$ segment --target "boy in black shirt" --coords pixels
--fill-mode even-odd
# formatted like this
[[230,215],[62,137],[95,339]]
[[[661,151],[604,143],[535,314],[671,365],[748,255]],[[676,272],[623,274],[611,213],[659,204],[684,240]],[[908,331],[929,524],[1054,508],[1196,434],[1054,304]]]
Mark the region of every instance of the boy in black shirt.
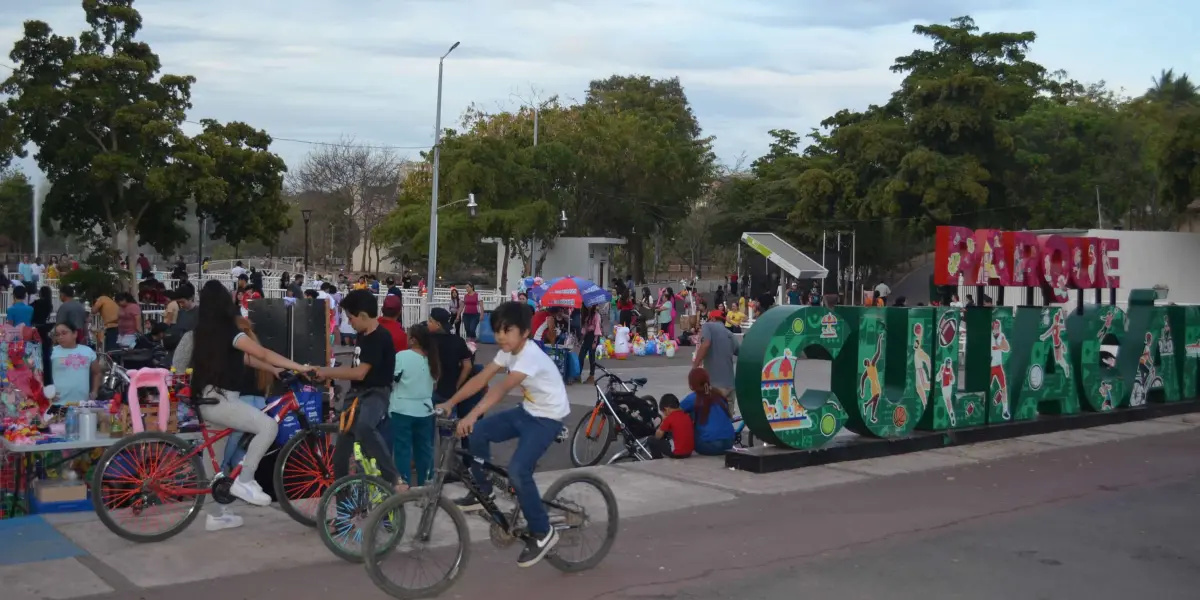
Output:
[[[316,368],[318,376],[324,379],[349,380],[351,385],[348,401],[352,403],[357,396],[358,405],[348,432],[339,437],[333,456],[335,479],[347,475],[356,440],[366,455],[375,461],[385,480],[395,485],[398,492],[406,488],[400,478],[387,444],[389,398],[395,369],[395,356],[391,336],[377,321],[377,298],[367,290],[355,290],[346,295],[340,306],[357,335],[351,366]],[[349,410],[349,403],[343,410]]]

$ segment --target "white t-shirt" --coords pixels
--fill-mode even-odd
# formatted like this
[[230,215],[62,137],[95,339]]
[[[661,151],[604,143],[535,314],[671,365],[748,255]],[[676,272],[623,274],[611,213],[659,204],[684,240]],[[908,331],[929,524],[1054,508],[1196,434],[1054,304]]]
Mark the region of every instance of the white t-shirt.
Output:
[[43,265],[34,263],[31,267],[32,273],[34,277],[39,279],[43,276],[45,268]]
[[511,372],[524,374],[525,378],[521,384],[524,401],[522,405],[527,412],[534,416],[558,420],[562,420],[570,414],[569,402],[563,377],[553,360],[533,342],[527,341],[521,351],[515,355],[500,350],[493,362]]
[[241,276],[241,275],[246,274],[245,268],[238,266],[234,266],[230,271],[231,277],[235,280]]

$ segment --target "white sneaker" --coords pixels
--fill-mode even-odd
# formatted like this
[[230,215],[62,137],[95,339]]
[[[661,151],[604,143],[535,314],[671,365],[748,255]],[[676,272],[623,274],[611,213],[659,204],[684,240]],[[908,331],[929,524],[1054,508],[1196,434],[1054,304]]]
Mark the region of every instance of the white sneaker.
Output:
[[205,526],[206,531],[217,531],[225,529],[237,528],[243,525],[243,519],[226,508],[222,507],[219,515],[207,514]]
[[248,503],[258,506],[268,506],[271,502],[270,496],[263,491],[259,484],[255,481],[244,481],[238,478],[231,486],[230,493],[234,496]]

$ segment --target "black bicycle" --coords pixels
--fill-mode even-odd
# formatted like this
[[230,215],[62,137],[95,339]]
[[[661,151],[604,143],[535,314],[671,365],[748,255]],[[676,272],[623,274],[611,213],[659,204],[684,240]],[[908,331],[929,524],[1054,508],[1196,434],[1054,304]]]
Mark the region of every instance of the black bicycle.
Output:
[[[529,536],[507,472],[504,468],[474,457],[458,446],[453,435],[442,435],[439,444],[439,461],[434,478],[429,485],[390,496],[374,509],[362,528],[365,534],[361,547],[367,573],[376,586],[393,597],[403,599],[435,596],[449,589],[462,574],[468,562],[471,539],[463,511],[442,494],[446,478],[451,473],[458,475],[467,489],[482,505],[481,516],[489,525],[490,540],[498,548],[504,548]],[[605,481],[593,473],[570,472],[557,480],[542,494],[552,525],[559,533],[559,542],[544,560],[563,572],[580,572],[597,566],[612,548],[619,525],[618,506],[613,492]],[[480,466],[492,481],[497,500],[513,505],[506,510],[496,500],[482,493],[466,466],[470,463]],[[392,565],[404,568],[416,567],[418,574],[439,573],[427,584],[388,574]],[[566,489],[576,487],[598,491],[599,499],[583,500],[567,496]],[[443,432],[452,431],[457,420],[437,417],[437,425]],[[604,535],[593,547],[586,535],[596,529]]]
[[573,466],[580,467],[597,465],[607,453],[613,441],[619,437],[623,440],[624,448],[609,459],[608,464],[629,460],[635,461],[652,460],[653,456],[646,442],[646,438],[653,435],[657,427],[654,421],[659,416],[657,405],[652,397],[639,397],[636,392],[648,382],[647,378],[632,378],[626,382],[597,363],[597,368],[604,374],[595,381],[597,399],[593,410],[585,414],[577,425],[572,436],[570,456]]

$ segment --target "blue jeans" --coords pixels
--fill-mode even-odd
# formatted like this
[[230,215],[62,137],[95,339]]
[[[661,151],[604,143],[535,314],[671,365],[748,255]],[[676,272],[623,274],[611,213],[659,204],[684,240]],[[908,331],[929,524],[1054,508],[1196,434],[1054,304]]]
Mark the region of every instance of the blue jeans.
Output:
[[[518,406],[489,416],[477,422],[469,438],[471,452],[475,458],[490,461],[490,443],[502,442],[517,438],[519,442],[508,466],[509,480],[515,490],[522,511],[529,525],[530,532],[540,536],[550,532],[548,515],[533,477],[534,469],[538,461],[554,441],[562,426],[560,421],[531,415],[522,407]],[[471,465],[472,474],[482,493],[490,494],[492,490],[491,482],[476,462]]]
[[474,314],[468,314],[464,313],[462,316],[462,321],[463,327],[466,331],[466,336],[468,340],[475,340],[477,336],[477,333],[480,320],[480,316],[478,313]]
[[711,456],[718,456],[722,455],[733,447],[733,439],[721,440],[707,440],[695,439],[695,451],[697,454]]
[[419,417],[396,413],[390,413],[390,422],[393,438],[393,453],[397,469],[406,484],[412,485],[412,473],[415,465],[415,480],[418,487],[424,485],[432,473],[433,461],[435,416],[431,415],[423,417]]
[[[245,454],[245,450],[238,447],[244,433],[236,430],[227,438],[221,465],[222,470],[227,473],[231,472],[233,468],[239,464]],[[264,409],[266,405],[266,398],[262,396],[257,396],[241,395],[240,400],[260,410]],[[248,474],[252,478],[254,474]]]

